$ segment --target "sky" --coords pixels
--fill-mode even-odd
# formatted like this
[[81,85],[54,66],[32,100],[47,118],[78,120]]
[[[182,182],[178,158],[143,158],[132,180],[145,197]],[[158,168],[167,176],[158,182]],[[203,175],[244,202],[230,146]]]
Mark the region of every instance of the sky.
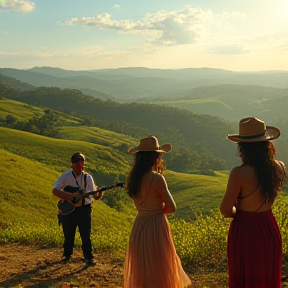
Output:
[[48,66],[71,70],[86,70],[128,67],[144,67],[162,69],[201,68],[203,67],[216,68],[237,71],[260,71],[281,70],[288,71],[288,0],[141,0],[30,0],[0,0],[0,68],[28,69],[37,66]]

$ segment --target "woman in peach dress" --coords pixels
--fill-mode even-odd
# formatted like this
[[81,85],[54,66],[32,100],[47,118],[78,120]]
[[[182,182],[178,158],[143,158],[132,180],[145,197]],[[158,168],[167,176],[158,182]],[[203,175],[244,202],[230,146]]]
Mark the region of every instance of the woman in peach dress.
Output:
[[173,241],[168,221],[165,214],[176,212],[176,206],[172,196],[169,191],[165,179],[161,173],[163,169],[163,164],[162,155],[171,150],[171,144],[167,144],[159,147],[158,141],[155,136],[149,136],[140,140],[140,144],[136,147],[129,150],[130,153],[135,155],[134,162],[130,172],[127,177],[126,187],[129,195],[133,200],[138,212],[131,232],[128,249],[127,248],[124,266],[124,288],[184,288],[191,287],[191,281],[182,268],[181,262],[176,252]]

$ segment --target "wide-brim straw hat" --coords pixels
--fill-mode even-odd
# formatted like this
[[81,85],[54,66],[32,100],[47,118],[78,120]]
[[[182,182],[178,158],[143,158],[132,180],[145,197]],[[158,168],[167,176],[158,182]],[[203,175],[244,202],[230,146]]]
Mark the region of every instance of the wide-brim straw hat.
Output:
[[138,152],[147,151],[153,151],[161,153],[165,153],[169,152],[172,148],[172,145],[170,144],[165,144],[161,146],[159,145],[158,140],[156,137],[151,135],[152,136],[148,136],[140,140],[140,142],[138,146],[130,149],[129,152],[130,154],[134,154]]
[[278,128],[271,126],[266,126],[264,122],[264,121],[254,117],[246,117],[248,118],[241,119],[239,122],[239,134],[231,134],[227,135],[227,138],[232,141],[237,143],[240,142],[254,142],[267,141],[277,139],[280,135],[280,131]]

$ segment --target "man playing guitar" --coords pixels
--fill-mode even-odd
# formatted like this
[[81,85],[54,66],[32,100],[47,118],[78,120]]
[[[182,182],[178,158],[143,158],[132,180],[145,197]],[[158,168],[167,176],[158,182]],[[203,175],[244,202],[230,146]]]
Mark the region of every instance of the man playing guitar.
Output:
[[[87,266],[94,266],[95,264],[93,259],[91,239],[90,237],[91,233],[91,213],[92,207],[91,207],[93,199],[98,200],[103,196],[101,191],[97,192],[97,188],[91,175],[84,172],[85,162],[85,156],[80,152],[72,154],[71,161],[72,165],[71,169],[65,172],[58,178],[53,187],[52,193],[61,199],[59,202],[64,202],[77,203],[81,201],[78,206],[73,208],[69,214],[59,214],[60,217],[64,235],[64,242],[63,246],[64,250],[63,255],[64,259],[62,260],[65,262],[69,261],[73,253],[73,249],[76,229],[78,225],[80,235],[82,242],[82,249],[84,258]],[[65,191],[66,186],[71,186],[85,195],[88,192],[95,191],[93,196],[80,199],[70,192]]]

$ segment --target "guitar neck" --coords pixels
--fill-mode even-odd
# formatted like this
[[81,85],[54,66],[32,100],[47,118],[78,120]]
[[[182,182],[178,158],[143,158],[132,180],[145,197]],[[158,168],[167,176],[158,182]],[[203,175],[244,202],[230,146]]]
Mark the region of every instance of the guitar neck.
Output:
[[121,188],[123,187],[125,183],[123,182],[119,183],[115,184],[117,185],[113,185],[105,187],[100,188],[95,191],[86,192],[82,197],[85,198],[87,198],[92,195],[103,192],[103,191],[110,190],[114,188],[121,187]]

